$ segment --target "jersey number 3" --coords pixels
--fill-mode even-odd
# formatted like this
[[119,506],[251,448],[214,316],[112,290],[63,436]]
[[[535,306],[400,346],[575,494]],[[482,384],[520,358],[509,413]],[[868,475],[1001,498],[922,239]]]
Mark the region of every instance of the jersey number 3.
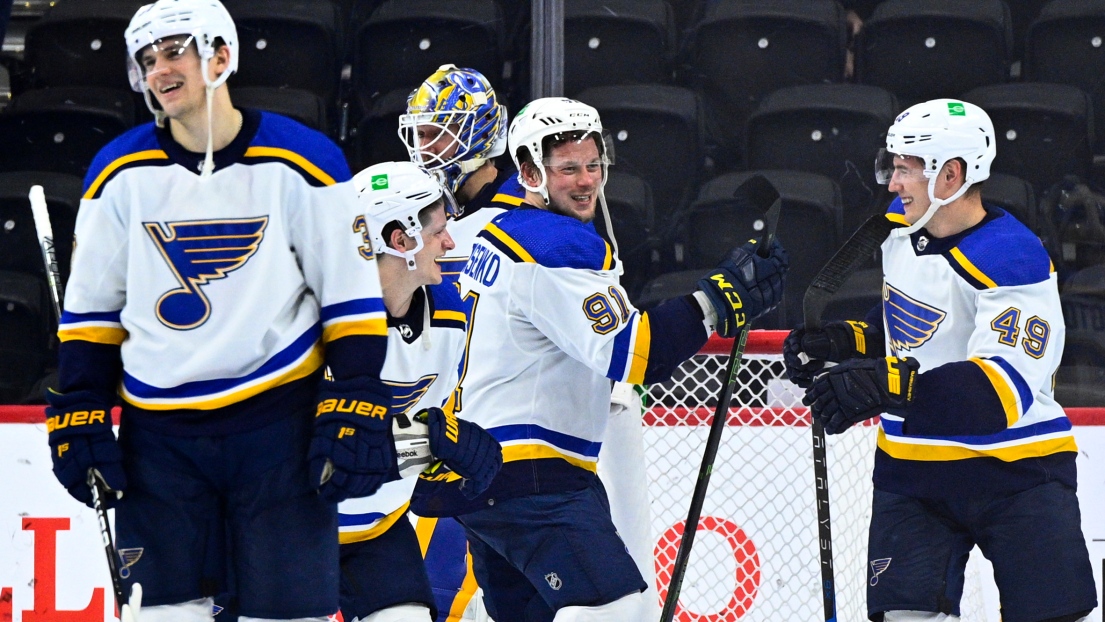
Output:
[[[1044,355],[1050,335],[1050,325],[1044,320],[1038,316],[1033,316],[1026,321],[1024,325],[1025,336],[1022,341],[1022,346],[1027,354],[1038,359]],[[992,330],[999,333],[998,338],[999,343],[1012,347],[1016,347],[1021,331],[1020,324],[1021,310],[1011,307],[999,315],[990,323]]]

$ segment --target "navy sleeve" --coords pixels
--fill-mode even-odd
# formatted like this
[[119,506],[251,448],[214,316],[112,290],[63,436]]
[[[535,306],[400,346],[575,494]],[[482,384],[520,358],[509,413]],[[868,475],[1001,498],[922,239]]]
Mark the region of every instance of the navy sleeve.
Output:
[[906,435],[933,436],[988,435],[1007,429],[1006,413],[992,384],[978,365],[969,361],[949,363],[919,374],[915,382],[913,401],[906,410],[903,430]]
[[58,352],[59,369],[58,392],[65,393],[80,391],[91,391],[102,397],[104,402],[114,404],[116,400],[116,391],[122,372],[120,346],[79,340],[70,340],[61,343]]
[[370,376],[374,378],[379,378],[382,371],[387,349],[387,336],[363,335],[351,335],[336,340],[326,344],[326,361],[335,380],[344,380],[360,376]]
[[701,308],[692,295],[669,300],[647,312],[651,330],[653,336],[644,378],[646,384],[658,383],[669,380],[675,368],[699,351],[706,342],[709,336],[703,323],[704,317]]

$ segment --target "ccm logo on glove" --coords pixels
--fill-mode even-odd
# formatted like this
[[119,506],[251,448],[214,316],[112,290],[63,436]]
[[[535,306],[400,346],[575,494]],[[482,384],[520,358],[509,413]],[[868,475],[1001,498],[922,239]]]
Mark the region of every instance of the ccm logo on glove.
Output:
[[48,433],[68,427],[73,427],[98,423],[103,424],[106,419],[106,410],[83,410],[81,411],[66,412],[55,416],[48,417],[46,421]]
[[[725,296],[732,309],[736,311],[743,308],[743,303],[738,292],[734,289],[733,285],[726,281],[722,274],[715,274],[708,277],[717,283],[719,289]],[[746,320],[745,314],[741,313],[736,317],[736,323],[738,327],[743,326]]]
[[[332,398],[324,400],[318,404],[316,417],[326,413],[334,412],[347,413],[354,413],[359,415],[377,418],[383,420],[388,412],[386,407],[374,404],[369,402],[357,400],[337,399]],[[339,438],[343,437],[340,433]]]

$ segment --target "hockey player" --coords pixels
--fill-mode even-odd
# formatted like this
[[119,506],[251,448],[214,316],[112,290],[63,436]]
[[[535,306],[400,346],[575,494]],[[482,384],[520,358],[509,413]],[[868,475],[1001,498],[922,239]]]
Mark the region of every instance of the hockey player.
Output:
[[[381,376],[393,391],[397,440],[427,426],[431,451],[453,471],[466,477],[472,496],[484,490],[503,463],[499,443],[480,427],[455,417],[446,403],[452,396],[465,343],[466,323],[458,293],[452,284],[442,284],[441,270],[436,260],[455,246],[446,228],[446,206],[453,198],[427,173],[411,162],[389,162],[372,166],[353,177],[378,263],[388,326],[388,354]],[[345,500],[339,506],[342,576],[341,612],[346,620],[368,622],[430,622],[435,607],[415,528],[406,516],[416,477],[386,483],[371,497]],[[400,455],[401,469],[406,456]]]
[[[157,121],[134,128],[104,147],[90,166],[77,224],[73,266],[59,331],[59,388],[48,395],[47,426],[55,475],[77,500],[90,503],[89,471],[103,483],[115,508],[117,547],[128,552],[124,584],[140,583],[144,592],[143,622],[212,620],[212,590],[234,576],[242,620],[323,620],[338,609],[338,500],[370,494],[398,469],[391,437],[391,390],[378,379],[386,351],[386,322],[375,258],[341,150],[324,136],[282,116],[234,108],[225,81],[238,67],[238,40],[232,19],[218,0],[159,0],[138,10],[126,31],[131,86],[142,92]],[[110,413],[118,391],[124,405],[119,440],[113,434]],[[335,380],[319,383],[324,365]]]
[[[864,322],[830,323],[819,331],[796,329],[783,345],[788,375],[807,390],[804,400],[829,435],[881,414],[875,462],[873,511],[869,543],[868,613],[871,620],[888,622],[958,620],[967,556],[975,544],[992,563],[1005,622],[1072,622],[1083,619],[1096,605],[1094,581],[1081,528],[1076,488],[1076,447],[1069,421],[1053,396],[1052,379],[1063,353],[1065,331],[1054,268],[1038,238],[1008,213],[982,202],[979,183],[987,178],[996,153],[993,124],[982,108],[957,100],[939,99],[918,104],[904,111],[890,128],[877,168],[878,180],[898,195],[886,217],[901,224],[882,245],[884,280],[882,303]],[[840,362],[824,372],[824,361]]]
[[563,97],[533,101],[513,121],[507,138],[526,195],[526,203],[493,219],[479,234],[461,278],[462,293],[474,302],[471,323],[469,363],[462,372],[460,395],[466,417],[483,426],[503,444],[504,466],[487,491],[471,502],[458,497],[436,499],[466,527],[475,572],[490,616],[499,622],[542,620],[570,621],[635,619],[645,582],[613,526],[605,493],[594,471],[609,408],[610,381],[654,382],[666,379],[677,364],[698,351],[715,325],[721,335],[734,336],[744,323],[778,304],[787,265],[785,250],[774,244],[769,260],[756,257],[751,244],[739,249],[701,282],[697,294],[670,301],[645,314],[637,311],[627,302],[610,245],[598,236],[591,222],[600,203],[609,162],[598,114],[592,107]]

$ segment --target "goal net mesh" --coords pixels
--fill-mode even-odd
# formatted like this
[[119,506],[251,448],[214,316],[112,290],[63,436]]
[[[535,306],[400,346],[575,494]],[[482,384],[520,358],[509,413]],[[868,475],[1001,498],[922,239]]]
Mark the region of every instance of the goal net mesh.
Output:
[[[675,619],[682,622],[816,621],[824,620],[811,433],[808,410],[801,403],[802,390],[786,380],[781,351],[783,331],[752,331],[741,366],[683,586]],[[657,587],[661,601],[666,597],[676,554],[697,477],[731,344],[716,338],[675,372],[671,381],[647,387],[644,397],[645,447],[656,558]],[[827,438],[832,543],[838,619],[842,622],[866,621],[865,592],[868,579],[867,539],[872,489],[871,481],[877,425],[864,425]],[[964,620],[984,620],[971,612],[978,590],[969,575],[963,605]]]

